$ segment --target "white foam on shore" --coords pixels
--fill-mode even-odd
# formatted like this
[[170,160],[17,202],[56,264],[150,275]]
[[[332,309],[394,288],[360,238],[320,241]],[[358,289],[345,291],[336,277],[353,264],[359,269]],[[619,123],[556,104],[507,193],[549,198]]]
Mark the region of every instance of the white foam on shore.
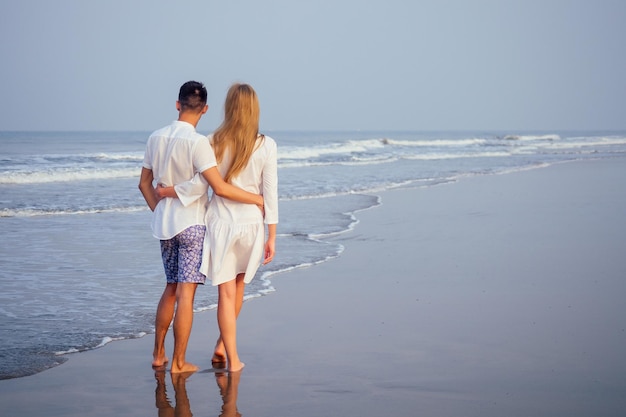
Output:
[[97,349],[105,346],[110,343],[115,341],[131,339],[140,338],[146,335],[146,332],[140,332],[135,335],[130,336],[126,337],[113,337],[105,336],[99,344],[93,347],[80,348],[70,348],[64,351],[60,351],[54,352],[54,355],[59,356],[91,350]]

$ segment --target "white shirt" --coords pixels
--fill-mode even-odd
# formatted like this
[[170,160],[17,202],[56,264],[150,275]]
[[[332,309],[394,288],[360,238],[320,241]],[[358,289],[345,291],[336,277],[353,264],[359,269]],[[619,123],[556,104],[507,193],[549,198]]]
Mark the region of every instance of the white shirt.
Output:
[[[188,180],[193,176],[217,165],[214,153],[206,136],[197,133],[194,126],[189,123],[181,121],[175,121],[170,125],[152,133],[148,140],[143,163],[144,168],[152,170],[155,183],[161,183],[167,185],[174,185]],[[204,218],[208,201],[206,190],[204,195],[184,206],[179,199],[167,198],[160,200],[154,211],[152,221],[152,231],[155,238],[165,240],[172,238],[187,228],[194,225],[204,225]],[[208,184],[203,181],[203,185],[208,191]]]
[[[231,184],[251,193],[262,194],[264,201],[264,224],[278,224],[277,155],[277,144],[271,137],[265,136],[256,141],[262,141],[258,147],[252,154],[245,168],[235,177],[231,179]],[[261,211],[254,205],[242,204],[214,195],[210,204],[211,215],[216,215],[223,220],[235,224],[253,223],[260,217]],[[227,148],[224,153],[222,162],[217,166],[223,178],[226,174],[231,163],[231,157]]]
[[[277,144],[270,136],[264,136],[260,145],[252,154],[247,165],[236,177],[231,179],[231,184],[253,194],[262,194],[264,201],[264,214],[263,223],[268,224],[278,224],[277,155]],[[214,195],[211,200],[210,207],[211,215],[217,215],[223,220],[233,224],[255,223],[261,218],[259,208],[252,204],[243,204]],[[201,175],[196,175],[193,179],[179,183],[175,186],[176,192],[183,205],[189,204],[201,196],[203,191],[202,187],[204,179]],[[226,174],[231,160],[228,149],[226,149],[222,161],[217,167],[223,178]],[[212,143],[212,134],[207,137]]]
[[[200,271],[209,278],[214,286],[233,279],[238,273],[245,272],[244,282],[248,283],[253,279],[263,257],[265,234],[264,224],[278,224],[277,157],[277,144],[272,138],[266,136],[257,140],[257,147],[251,156],[245,168],[235,177],[231,179],[231,184],[249,192],[263,195],[265,217],[256,205],[240,203],[214,195],[209,204],[206,217],[206,230]],[[189,202],[196,198],[199,191],[198,183],[200,176],[196,175],[193,179],[175,186],[177,194],[181,200]],[[231,157],[227,149],[218,168],[223,178],[231,164]]]

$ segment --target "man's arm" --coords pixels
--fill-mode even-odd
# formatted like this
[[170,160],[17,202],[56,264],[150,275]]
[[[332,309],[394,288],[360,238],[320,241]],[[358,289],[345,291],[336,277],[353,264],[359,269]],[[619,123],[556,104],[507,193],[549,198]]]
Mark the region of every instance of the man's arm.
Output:
[[142,167],[139,185],[138,187],[142,194],[149,207],[153,212],[159,202],[158,201],[154,191],[152,183],[154,179],[152,170]]
[[221,197],[246,204],[254,204],[258,206],[262,209],[264,205],[263,197],[258,194],[254,194],[243,190],[230,184],[225,182],[216,167],[212,167],[202,172],[202,174],[213,190],[215,194]]
[[155,190],[154,190],[156,194],[159,198],[179,198],[174,186],[166,186],[162,184],[158,184],[155,188]]
[[202,175],[196,174],[192,179],[173,186],[166,186],[162,184],[158,184],[154,189],[155,194],[158,199],[167,198],[178,198],[185,207],[196,201],[201,197],[207,194],[208,188],[208,184]]

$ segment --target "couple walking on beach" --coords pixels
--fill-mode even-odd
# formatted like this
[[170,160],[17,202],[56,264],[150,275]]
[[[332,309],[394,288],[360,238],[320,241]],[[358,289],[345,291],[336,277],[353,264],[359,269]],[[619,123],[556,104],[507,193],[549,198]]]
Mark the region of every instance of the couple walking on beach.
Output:
[[[275,140],[258,132],[260,108],[254,88],[246,84],[233,84],[227,93],[223,122],[215,132],[207,137],[196,132],[196,126],[208,109],[206,89],[202,83],[190,81],[181,86],[176,104],[179,116],[172,124],[152,133],[147,142],[139,188],[152,212],[152,233],[160,241],[162,257],[167,283],[157,307],[153,367],[164,367],[168,361],[163,343],[173,318],[174,344],[171,373],[196,372],[199,367],[186,361],[185,354],[192,326],[194,297],[198,284],[203,284],[207,278],[219,289],[217,315],[220,334],[213,353],[212,364],[216,367],[226,367],[233,373],[245,367],[237,354],[236,335],[236,321],[242,306],[245,284],[252,280],[260,264],[270,263],[275,253],[276,225],[278,221],[277,184],[277,149]],[[214,191],[209,200],[208,187]],[[269,232],[265,241],[265,224]]]

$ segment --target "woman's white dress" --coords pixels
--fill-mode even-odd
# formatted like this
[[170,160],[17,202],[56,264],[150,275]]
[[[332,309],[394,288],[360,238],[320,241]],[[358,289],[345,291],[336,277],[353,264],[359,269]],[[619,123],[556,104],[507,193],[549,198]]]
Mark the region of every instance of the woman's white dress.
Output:
[[[204,242],[202,263],[200,271],[208,277],[215,286],[233,279],[240,273],[245,273],[244,282],[249,283],[254,277],[263,257],[265,242],[265,224],[278,224],[277,147],[275,140],[267,136],[260,136],[257,140],[257,146],[244,170],[235,178],[231,179],[231,184],[251,193],[262,194],[264,198],[264,215],[256,205],[239,203],[213,194],[205,218],[207,229]],[[227,150],[217,168],[224,177],[232,160]],[[193,193],[194,186],[176,185],[177,194]]]

